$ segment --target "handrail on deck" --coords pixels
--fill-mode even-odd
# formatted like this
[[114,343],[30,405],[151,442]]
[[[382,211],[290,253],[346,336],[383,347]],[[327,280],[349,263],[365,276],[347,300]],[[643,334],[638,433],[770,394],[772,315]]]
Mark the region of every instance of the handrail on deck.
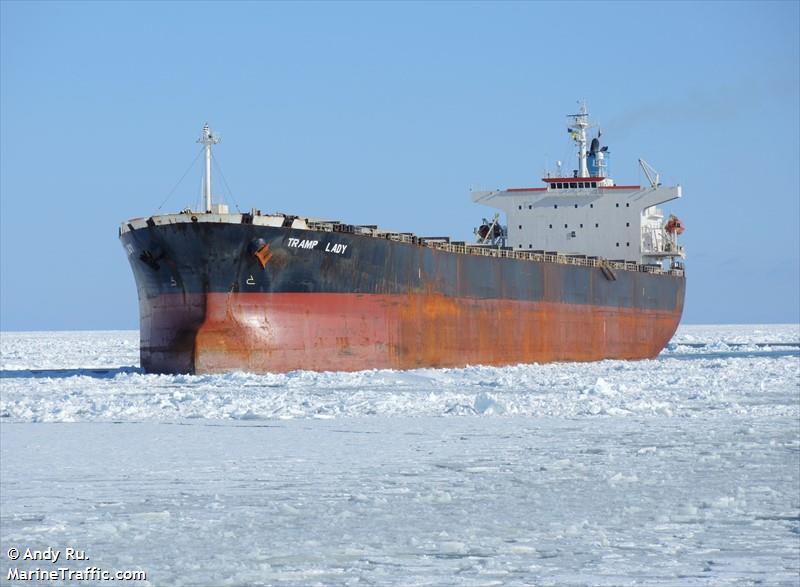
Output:
[[324,232],[339,232],[412,244],[437,250],[459,254],[467,254],[559,264],[565,264],[588,267],[607,267],[614,270],[630,271],[679,276],[684,275],[684,270],[680,268],[663,269],[657,265],[650,265],[627,261],[610,260],[588,257],[581,255],[553,254],[527,251],[518,251],[484,245],[460,244],[448,242],[441,237],[427,239],[410,233],[398,233],[380,230],[374,226],[349,225],[340,223],[307,221],[309,229]]

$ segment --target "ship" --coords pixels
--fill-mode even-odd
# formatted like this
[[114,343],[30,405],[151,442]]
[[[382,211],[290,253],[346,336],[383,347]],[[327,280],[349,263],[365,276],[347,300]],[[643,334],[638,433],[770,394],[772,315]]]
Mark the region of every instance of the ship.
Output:
[[138,289],[141,369],[148,373],[287,372],[297,370],[334,371],[431,368],[653,358],[668,344],[681,319],[685,294],[684,247],[677,242],[684,223],[657,206],[681,197],[681,186],[663,186],[655,169],[640,159],[646,185],[618,185],[608,176],[609,152],[583,104],[567,120],[567,130],[576,148],[576,169],[545,172],[540,187],[520,187],[471,192],[472,201],[495,210],[475,230],[474,242],[385,230],[378,227],[284,213],[234,212],[212,195],[212,149],[221,139],[206,124],[198,141],[205,156],[201,208],[132,219],[120,225],[119,234]]

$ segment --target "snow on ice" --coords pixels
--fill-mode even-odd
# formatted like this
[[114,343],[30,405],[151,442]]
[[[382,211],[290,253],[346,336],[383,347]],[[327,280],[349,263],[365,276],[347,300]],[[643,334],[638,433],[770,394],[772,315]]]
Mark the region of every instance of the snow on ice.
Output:
[[271,375],[157,376],[139,372],[137,332],[0,333],[0,582],[6,582],[8,548],[83,549],[100,568],[146,570],[151,585],[347,585],[351,584],[518,585],[798,585],[800,569],[800,328],[796,326],[683,326],[657,360],[347,373],[297,372]]

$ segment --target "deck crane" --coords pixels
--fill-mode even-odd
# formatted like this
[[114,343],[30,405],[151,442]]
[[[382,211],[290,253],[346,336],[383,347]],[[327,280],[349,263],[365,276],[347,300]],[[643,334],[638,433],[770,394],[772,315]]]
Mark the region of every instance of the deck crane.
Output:
[[642,170],[646,176],[651,185],[651,187],[656,188],[661,185],[660,180],[660,176],[658,172],[651,166],[647,162],[640,158],[638,161]]

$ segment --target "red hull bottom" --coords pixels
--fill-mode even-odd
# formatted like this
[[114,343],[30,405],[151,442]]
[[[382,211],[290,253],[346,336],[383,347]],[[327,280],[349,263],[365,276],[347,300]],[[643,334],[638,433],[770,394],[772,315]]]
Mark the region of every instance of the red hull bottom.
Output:
[[148,372],[184,372],[209,373],[239,370],[254,372],[283,372],[300,369],[346,371],[380,368],[458,367],[473,364],[496,365],[610,359],[640,359],[656,357],[675,333],[682,310],[662,311],[505,300],[454,299],[442,296],[413,294],[402,295],[286,293],[213,293],[193,296],[170,295],[149,299],[143,311],[141,365]]

